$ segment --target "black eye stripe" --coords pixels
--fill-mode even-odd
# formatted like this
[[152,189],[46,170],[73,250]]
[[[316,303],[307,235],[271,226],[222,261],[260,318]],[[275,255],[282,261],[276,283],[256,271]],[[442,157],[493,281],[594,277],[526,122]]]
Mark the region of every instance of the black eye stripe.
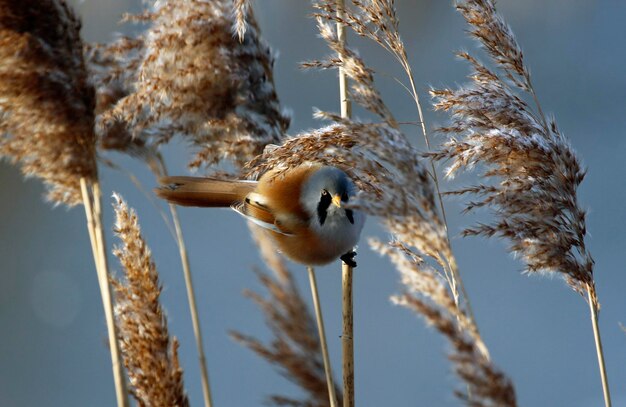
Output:
[[351,224],[355,224],[354,223],[353,211],[350,209],[346,209],[345,212],[346,216]]
[[329,207],[332,202],[332,199],[330,195],[327,191],[323,191],[320,200],[318,204],[317,211],[318,219],[321,225],[323,225],[326,219],[327,215],[327,211]]

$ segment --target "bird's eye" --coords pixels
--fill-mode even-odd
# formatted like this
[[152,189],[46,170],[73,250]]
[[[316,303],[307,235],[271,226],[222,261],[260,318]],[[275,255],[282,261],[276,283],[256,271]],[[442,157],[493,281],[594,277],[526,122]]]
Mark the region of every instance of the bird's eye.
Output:
[[327,190],[322,190],[322,196],[327,196],[329,194]]

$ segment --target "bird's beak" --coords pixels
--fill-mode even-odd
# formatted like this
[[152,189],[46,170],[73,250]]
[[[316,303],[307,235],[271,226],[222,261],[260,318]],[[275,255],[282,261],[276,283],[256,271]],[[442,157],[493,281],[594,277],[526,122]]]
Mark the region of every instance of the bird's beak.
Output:
[[340,208],[341,208],[341,196],[339,195],[334,195],[332,198],[332,203],[336,206]]

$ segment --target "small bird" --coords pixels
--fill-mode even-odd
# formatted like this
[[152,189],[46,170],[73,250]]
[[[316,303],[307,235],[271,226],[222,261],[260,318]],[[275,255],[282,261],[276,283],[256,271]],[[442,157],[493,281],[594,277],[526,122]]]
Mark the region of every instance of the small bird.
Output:
[[325,265],[340,257],[348,265],[356,267],[354,247],[357,243],[365,221],[365,213],[344,207],[358,191],[346,173],[338,168],[316,164],[304,164],[279,174],[275,170],[265,173],[258,181],[232,180],[180,176],[164,177],[159,180],[161,186],[154,191],[158,196],[172,203],[185,206],[210,207],[230,207],[252,222],[268,231],[279,250],[293,261],[307,265]]

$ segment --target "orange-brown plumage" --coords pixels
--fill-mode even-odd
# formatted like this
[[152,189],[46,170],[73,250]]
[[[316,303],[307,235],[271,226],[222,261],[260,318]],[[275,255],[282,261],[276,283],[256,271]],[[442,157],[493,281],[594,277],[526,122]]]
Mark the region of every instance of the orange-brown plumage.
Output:
[[247,194],[253,191],[258,183],[249,181],[227,180],[194,177],[176,176],[172,177],[163,177],[158,180],[162,186],[159,188],[155,189],[155,193],[161,198],[173,203],[184,206],[213,207],[228,207],[244,199]]
[[208,207],[231,207],[254,223],[264,228],[282,252],[292,260],[309,265],[319,265],[328,263],[351,250],[358,240],[364,219],[361,214],[351,210],[342,208],[339,197],[346,202],[354,192],[352,184],[343,172],[335,168],[322,166],[318,164],[306,164],[283,172],[271,171],[263,175],[258,181],[220,180],[208,178],[182,177],[166,177],[159,180],[163,186],[155,190],[158,196],[178,205]]
[[320,165],[303,165],[285,173],[277,175],[273,172],[270,172],[261,177],[256,192],[268,199],[268,205],[278,212],[291,213],[303,219],[307,219],[308,215],[304,210],[300,202],[301,190],[303,185],[306,180],[315,170],[319,169]]

